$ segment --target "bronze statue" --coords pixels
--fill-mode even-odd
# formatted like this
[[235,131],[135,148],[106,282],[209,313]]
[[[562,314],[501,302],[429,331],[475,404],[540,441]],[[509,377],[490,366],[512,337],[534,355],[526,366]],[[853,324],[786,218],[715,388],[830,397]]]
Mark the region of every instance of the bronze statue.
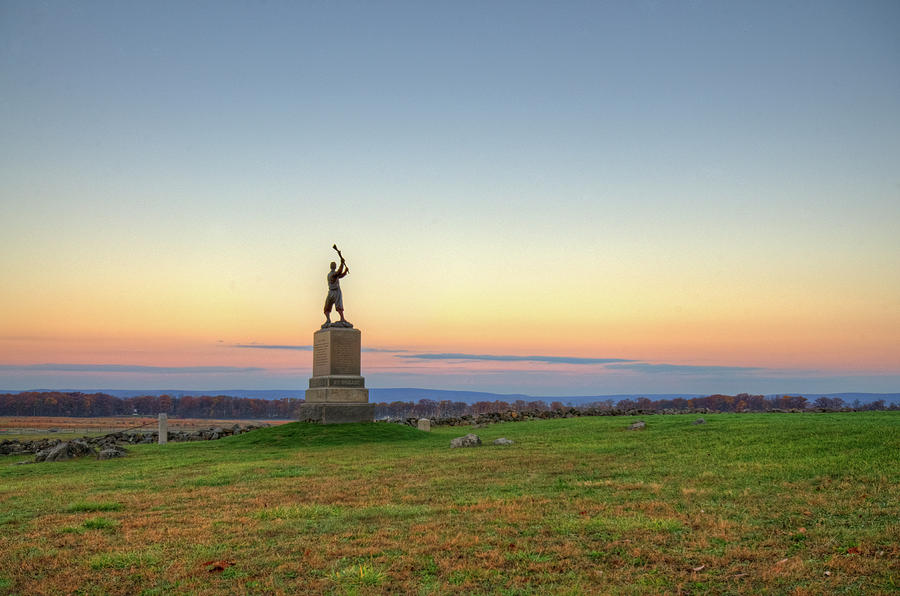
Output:
[[[336,250],[340,259],[340,264],[339,268],[335,262],[330,262],[330,271],[327,275],[328,291],[324,307],[324,313],[326,317],[326,321],[321,328],[332,327],[346,327],[353,328],[352,324],[344,318],[344,311],[342,299],[342,292],[340,286],[339,280],[344,277],[349,273],[349,268],[346,264],[345,260],[337,246],[333,244],[333,249]],[[332,323],[330,316],[332,308],[334,306],[340,317],[340,321]]]

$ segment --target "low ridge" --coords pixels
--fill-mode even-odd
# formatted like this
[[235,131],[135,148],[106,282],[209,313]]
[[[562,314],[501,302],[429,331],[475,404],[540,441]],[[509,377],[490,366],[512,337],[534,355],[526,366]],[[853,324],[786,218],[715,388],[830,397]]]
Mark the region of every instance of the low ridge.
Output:
[[367,443],[377,443],[426,439],[430,434],[406,425],[391,423],[356,423],[329,425],[300,422],[294,422],[260,429],[225,439],[221,442],[236,446],[259,447],[291,447],[334,446]]

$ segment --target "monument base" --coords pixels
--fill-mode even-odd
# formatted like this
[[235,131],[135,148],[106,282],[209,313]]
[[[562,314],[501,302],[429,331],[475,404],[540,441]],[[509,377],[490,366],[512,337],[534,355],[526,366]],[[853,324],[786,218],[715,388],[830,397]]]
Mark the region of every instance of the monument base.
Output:
[[305,398],[306,403],[368,403],[368,389],[364,388],[338,387],[322,387],[316,388],[306,389]]
[[298,420],[329,424],[374,421],[374,404],[368,403],[369,391],[365,387],[364,377],[360,376],[361,332],[352,328],[333,325],[315,332],[313,340],[313,375],[309,380],[309,387],[306,391],[305,402],[298,410]]
[[315,402],[302,404],[298,411],[298,419],[302,422],[314,422],[322,424],[335,424],[361,422],[373,422],[375,405],[371,403],[332,403]]

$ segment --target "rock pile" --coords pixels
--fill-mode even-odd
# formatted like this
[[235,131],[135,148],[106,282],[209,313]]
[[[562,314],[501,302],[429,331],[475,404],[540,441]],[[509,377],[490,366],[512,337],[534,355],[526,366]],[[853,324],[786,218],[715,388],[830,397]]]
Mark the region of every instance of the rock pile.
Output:
[[[119,450],[121,455],[108,454],[100,459],[107,459],[111,457],[121,457],[126,452],[118,445],[127,444],[153,444],[158,442],[158,430],[127,430],[96,437],[85,437],[71,441],[63,441],[59,439],[13,440],[0,440],[0,455],[40,454],[46,452],[45,458],[37,461],[58,461],[84,455],[96,455],[108,450]],[[251,424],[245,425],[235,424],[229,427],[212,427],[207,429],[188,431],[168,431],[167,436],[169,442],[183,442],[213,440],[239,434],[270,425],[263,423],[258,425]],[[82,449],[81,444],[89,449],[90,453],[75,454],[75,452]],[[50,454],[56,448],[60,448],[59,454],[50,458]],[[62,448],[63,444],[71,447]],[[65,457],[63,453],[70,453]]]
[[83,440],[76,439],[71,441],[63,441],[39,451],[35,455],[34,463],[59,461],[63,461],[79,457],[92,456],[100,460],[124,457],[128,450],[117,445],[104,445],[99,452]]
[[40,451],[35,455],[35,462],[41,462],[62,461],[78,457],[90,455],[96,456],[96,451],[83,440],[74,440],[59,443],[53,446]]

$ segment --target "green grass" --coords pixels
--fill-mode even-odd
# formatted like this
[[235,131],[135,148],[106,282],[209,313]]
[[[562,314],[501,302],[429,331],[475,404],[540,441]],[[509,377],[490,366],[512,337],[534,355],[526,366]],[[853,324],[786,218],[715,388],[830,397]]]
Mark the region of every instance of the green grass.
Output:
[[330,574],[330,578],[337,583],[342,585],[359,586],[375,586],[383,582],[386,577],[386,573],[373,567],[372,565],[364,563],[352,565],[343,568]]
[[86,519],[80,525],[74,526],[65,526],[60,529],[60,532],[64,534],[81,534],[88,530],[113,530],[119,525],[116,521],[101,517]]
[[101,553],[90,558],[89,565],[92,570],[101,570],[106,569],[121,570],[139,567],[152,567],[159,563],[159,556],[150,551],[126,551],[122,552]]
[[[478,429],[438,427],[429,433],[389,423],[324,426],[297,423],[268,428],[212,442],[135,445],[127,458],[104,461],[89,459],[25,466],[8,465],[23,458],[0,459],[0,588],[11,593],[393,593],[430,594],[731,593],[864,594],[895,593],[900,582],[896,561],[900,559],[900,412],[819,414],[705,415],[707,425],[692,425],[695,416],[646,416],[647,428],[637,433],[626,430],[635,417],[580,418],[501,424]],[[486,444],[473,449],[449,449],[449,439],[475,431]],[[501,435],[517,442],[506,448],[489,444]]]
[[260,429],[252,432],[226,438],[222,440],[231,448],[288,447],[301,445],[306,448],[343,446],[348,445],[405,441],[418,441],[427,437],[424,433],[405,425],[379,423],[331,425],[292,423]]
[[96,518],[88,519],[82,523],[82,527],[86,529],[99,529],[103,530],[115,528],[118,524],[114,521],[103,517],[98,517]]
[[122,504],[115,502],[100,502],[78,501],[80,502],[75,502],[65,507],[64,511],[68,513],[87,512],[98,512],[119,511],[123,509]]

